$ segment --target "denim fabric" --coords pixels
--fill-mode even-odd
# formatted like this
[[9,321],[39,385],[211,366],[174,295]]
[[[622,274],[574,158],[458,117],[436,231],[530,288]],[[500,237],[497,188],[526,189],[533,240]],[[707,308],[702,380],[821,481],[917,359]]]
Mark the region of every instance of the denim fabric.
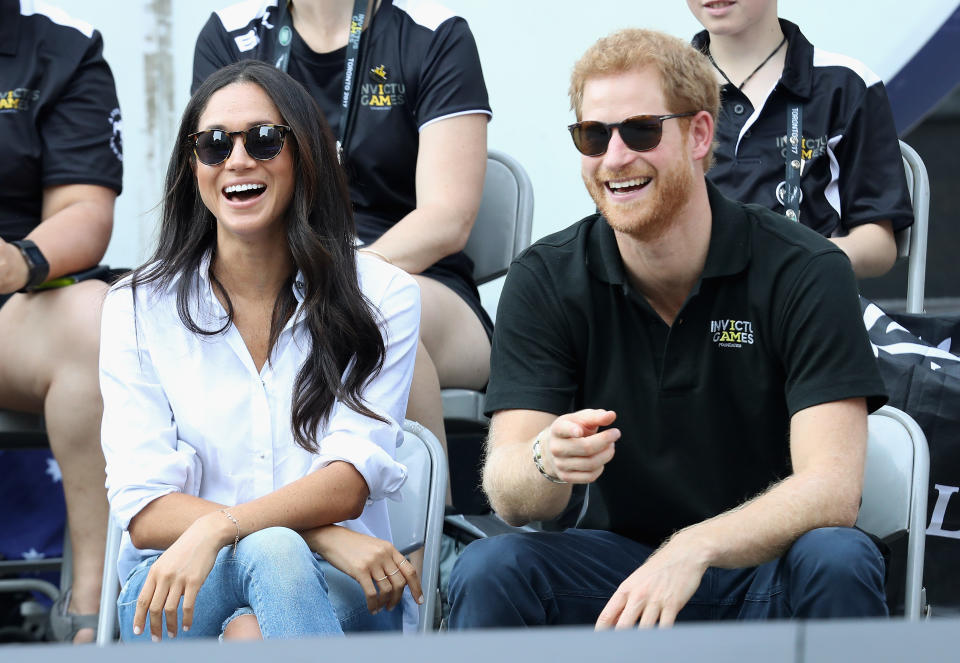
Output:
[[[606,531],[571,529],[561,533],[530,533],[501,535],[471,543],[458,560],[451,577],[449,628],[454,629],[486,627],[593,624],[620,583],[646,560],[652,548]],[[888,615],[884,592],[884,559],[867,535],[853,528],[822,528],[803,534],[782,557],[757,567],[737,569],[708,568],[697,591],[678,616],[679,620],[859,617]]]
[[[292,638],[341,634],[351,630],[384,630],[400,628],[401,613],[399,609],[374,615],[368,614],[364,596],[359,584],[311,552],[301,536],[292,530],[277,527],[258,531],[241,540],[234,557],[232,545],[223,548],[197,596],[192,628],[182,633],[182,601],[179,609],[178,638],[218,637],[227,623],[247,607],[256,615],[264,638]],[[136,637],[131,630],[137,599],[156,556],[144,560],[131,571],[118,597],[118,612],[122,641],[150,640],[149,615],[144,633]],[[163,638],[167,637],[164,623]]]

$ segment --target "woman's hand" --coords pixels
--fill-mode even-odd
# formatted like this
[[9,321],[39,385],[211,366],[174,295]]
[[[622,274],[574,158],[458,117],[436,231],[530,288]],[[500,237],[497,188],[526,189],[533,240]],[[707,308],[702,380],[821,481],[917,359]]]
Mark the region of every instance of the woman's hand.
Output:
[[361,585],[366,596],[368,610],[374,615],[385,607],[390,611],[400,602],[404,586],[409,586],[416,603],[423,603],[423,598],[419,577],[413,564],[407,559],[389,542],[335,525],[329,525],[306,531],[303,535],[310,548],[335,567],[354,578]]
[[166,615],[167,635],[172,638],[177,635],[178,605],[183,596],[183,630],[187,632],[192,624],[194,607],[198,591],[210,572],[221,549],[235,540],[236,529],[234,524],[219,511],[207,514],[197,519],[152,565],[137,600],[133,624],[133,632],[138,635],[143,632],[147,613],[149,613],[151,637],[155,641],[161,640],[162,618]]

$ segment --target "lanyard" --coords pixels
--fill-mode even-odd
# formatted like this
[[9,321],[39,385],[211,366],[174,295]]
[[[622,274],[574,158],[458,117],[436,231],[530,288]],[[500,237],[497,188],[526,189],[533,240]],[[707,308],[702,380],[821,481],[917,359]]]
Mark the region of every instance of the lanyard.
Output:
[[783,198],[783,205],[786,209],[785,214],[791,221],[799,221],[799,206],[802,194],[800,186],[800,178],[804,161],[802,157],[802,105],[795,103],[789,103],[787,109],[787,147],[785,151],[785,188]]
[[[342,111],[337,141],[337,157],[342,163],[342,151],[346,142],[348,126],[352,119],[350,114],[354,76],[358,65],[362,35],[367,23],[367,0],[354,0],[354,5],[345,56],[344,80],[341,105]],[[277,10],[276,29],[276,41],[274,63],[275,67],[286,73],[288,67],[292,40],[292,23],[287,0],[279,0]]]

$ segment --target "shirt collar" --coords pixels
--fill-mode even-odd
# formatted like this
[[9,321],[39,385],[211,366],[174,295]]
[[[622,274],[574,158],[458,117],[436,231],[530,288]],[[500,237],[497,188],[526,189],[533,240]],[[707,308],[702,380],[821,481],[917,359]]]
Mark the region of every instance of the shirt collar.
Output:
[[701,279],[726,276],[741,273],[749,264],[751,253],[750,232],[749,221],[741,205],[725,197],[710,181],[706,180],[707,191],[712,215],[711,236],[707,255]]
[[[712,226],[708,252],[701,279],[732,275],[743,271],[749,263],[751,254],[749,222],[741,205],[723,196],[709,180],[705,180],[712,217]],[[622,259],[616,240],[614,232],[603,216],[598,214],[589,231],[586,261],[588,270],[600,281],[614,285],[625,285],[627,281]]]
[[781,29],[788,40],[786,57],[784,69],[780,82],[782,86],[797,96],[807,100],[811,99],[813,82],[813,66],[814,48],[801,32],[796,24],[780,18]]
[[20,0],[0,0],[0,55],[16,55],[19,40],[21,16],[20,11]]
[[[813,46],[800,31],[797,25],[784,19],[779,19],[781,29],[788,41],[784,70],[780,80],[781,85],[792,93],[804,99],[809,99],[812,91],[813,55]],[[704,30],[695,35],[692,40],[692,45],[705,54],[709,51],[710,37],[708,31]]]

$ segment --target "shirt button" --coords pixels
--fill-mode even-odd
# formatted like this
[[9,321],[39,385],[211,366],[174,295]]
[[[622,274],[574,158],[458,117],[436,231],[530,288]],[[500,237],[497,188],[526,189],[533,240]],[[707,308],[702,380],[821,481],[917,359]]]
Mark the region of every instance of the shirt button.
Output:
[[745,109],[743,105],[739,103],[738,103],[734,105],[733,109],[734,113],[738,115],[742,115],[744,113]]

